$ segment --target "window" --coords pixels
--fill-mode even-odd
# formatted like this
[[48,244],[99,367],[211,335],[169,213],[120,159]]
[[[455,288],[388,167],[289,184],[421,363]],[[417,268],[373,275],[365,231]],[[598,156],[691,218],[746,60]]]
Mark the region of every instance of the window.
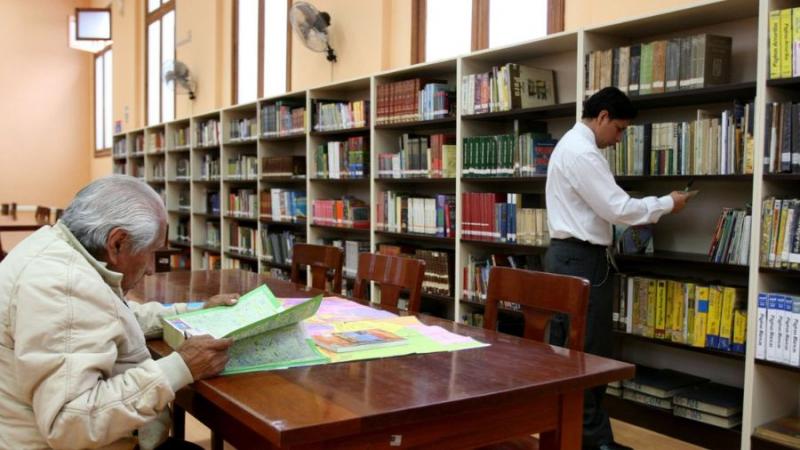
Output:
[[148,0],[147,4],[146,35],[146,98],[147,124],[151,125],[166,121],[174,120],[175,114],[175,91],[169,88],[163,78],[162,68],[165,62],[175,59],[175,5],[174,0]]
[[448,58],[473,51],[512,44],[563,30],[564,0],[412,0],[412,63]]
[[253,101],[260,97],[280,94],[288,91],[288,69],[290,62],[288,16],[289,0],[237,0],[235,4],[234,19],[234,83],[233,94],[235,104]]
[[94,89],[95,103],[94,109],[95,123],[95,152],[110,151],[112,138],[112,51],[110,46],[95,55],[94,62],[95,75],[94,79],[95,91]]
[[489,13],[488,44],[489,48],[504,46],[540,37],[547,35],[547,0],[527,0],[523,1],[513,0],[490,0],[489,7]]

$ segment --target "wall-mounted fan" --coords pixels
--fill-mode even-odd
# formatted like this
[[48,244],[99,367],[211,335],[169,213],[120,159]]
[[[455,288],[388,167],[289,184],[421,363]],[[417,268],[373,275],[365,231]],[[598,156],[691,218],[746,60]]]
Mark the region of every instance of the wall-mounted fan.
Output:
[[191,78],[189,69],[183,62],[176,60],[169,60],[164,62],[162,68],[162,72],[166,85],[167,89],[174,90],[178,87],[177,93],[188,93],[189,99],[195,100],[196,82]]
[[306,2],[300,1],[294,3],[289,12],[289,16],[292,27],[296,32],[306,47],[316,52],[327,52],[327,61],[336,62],[337,58],[335,52],[329,44],[329,35],[327,30],[331,22],[329,13],[318,11],[314,6]]

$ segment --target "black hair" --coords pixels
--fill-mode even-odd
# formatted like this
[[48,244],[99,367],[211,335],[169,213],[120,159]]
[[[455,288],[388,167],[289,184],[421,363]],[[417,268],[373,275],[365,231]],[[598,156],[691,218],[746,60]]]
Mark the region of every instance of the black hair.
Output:
[[637,114],[637,110],[625,93],[614,87],[605,87],[584,101],[583,106],[582,118],[587,118],[592,119],[598,117],[601,111],[606,110],[610,119],[633,120]]

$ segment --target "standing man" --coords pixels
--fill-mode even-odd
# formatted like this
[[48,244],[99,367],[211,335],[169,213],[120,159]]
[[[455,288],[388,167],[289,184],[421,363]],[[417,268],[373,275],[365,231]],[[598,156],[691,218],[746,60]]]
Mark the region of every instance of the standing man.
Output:
[[[606,250],[612,243],[612,224],[634,225],[654,223],[667,213],[676,213],[684,208],[689,194],[677,191],[661,197],[632,198],[617,185],[606,160],[598,149],[618,143],[622,133],[636,115],[636,109],[624,93],[611,86],[599,91],[584,102],[582,118],[558,143],[549,162],[546,186],[546,200],[551,241],[545,260],[545,267],[548,272],[584,277],[590,281],[591,289],[587,317],[585,344],[585,352],[608,357],[612,353],[612,275]],[[586,391],[584,399],[583,448],[608,450],[630,449],[615,442],[607,413],[602,409],[601,402],[605,386]],[[562,346],[567,335],[567,323],[564,317],[556,317],[551,324],[550,343]]]

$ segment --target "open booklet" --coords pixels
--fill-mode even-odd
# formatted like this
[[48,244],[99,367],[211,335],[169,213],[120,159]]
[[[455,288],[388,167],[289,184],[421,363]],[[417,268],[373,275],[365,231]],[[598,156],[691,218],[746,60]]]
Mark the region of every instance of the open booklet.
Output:
[[265,284],[241,296],[235,306],[223,306],[189,312],[163,318],[163,340],[174,349],[179,348],[187,338],[200,335],[209,335],[215,338],[232,338],[235,342],[229,351],[230,359],[222,374],[237,373],[326,362],[327,358],[319,352],[300,322],[314,315],[318,309],[322,300],[321,295],[305,300],[285,309]]

